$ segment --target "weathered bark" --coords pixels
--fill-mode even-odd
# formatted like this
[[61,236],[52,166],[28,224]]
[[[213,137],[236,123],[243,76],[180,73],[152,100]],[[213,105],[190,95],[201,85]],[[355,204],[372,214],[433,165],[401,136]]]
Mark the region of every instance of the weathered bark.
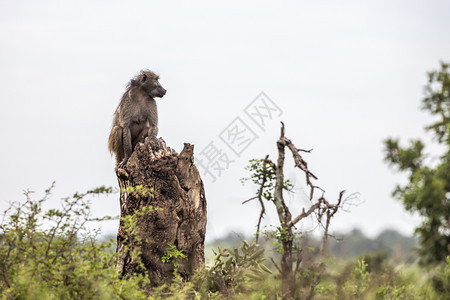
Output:
[[[138,144],[128,162],[125,169],[119,169],[117,173],[120,189],[120,200],[121,214],[117,240],[118,264],[119,272],[124,276],[131,275],[135,273],[144,273],[148,275],[153,285],[158,285],[171,278],[174,268],[174,264],[169,262],[163,262],[162,257],[167,254],[168,244],[174,245],[187,257],[180,261],[178,271],[184,278],[188,279],[195,269],[204,265],[204,241],[206,229],[206,201],[203,184],[198,171],[194,164],[193,145],[185,144],[183,149],[179,155],[172,149],[166,146],[164,140],[160,139]],[[134,216],[138,219],[135,228],[131,230],[127,228],[126,216]],[[136,189],[139,185],[143,188]]]
[[[279,154],[277,162],[276,175],[276,181],[274,195],[274,203],[276,207],[283,233],[282,243],[283,249],[281,260],[282,291],[285,296],[294,297],[295,295],[296,286],[295,274],[293,271],[293,257],[292,252],[294,236],[292,226],[287,225],[291,222],[292,216],[284,200],[283,194],[284,176],[285,142],[281,139],[277,142],[278,154]],[[281,136],[284,137],[284,127],[282,127]]]

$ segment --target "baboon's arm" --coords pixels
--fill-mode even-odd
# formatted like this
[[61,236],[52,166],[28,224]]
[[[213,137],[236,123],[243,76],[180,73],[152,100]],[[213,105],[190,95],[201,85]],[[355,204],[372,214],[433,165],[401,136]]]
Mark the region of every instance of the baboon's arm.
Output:
[[150,102],[151,106],[151,111],[148,117],[149,127],[148,136],[150,139],[155,138],[157,137],[158,133],[158,116],[156,104],[154,100]]
[[148,133],[148,137],[151,138],[156,138],[158,133],[158,126],[157,126],[150,124],[149,130]]

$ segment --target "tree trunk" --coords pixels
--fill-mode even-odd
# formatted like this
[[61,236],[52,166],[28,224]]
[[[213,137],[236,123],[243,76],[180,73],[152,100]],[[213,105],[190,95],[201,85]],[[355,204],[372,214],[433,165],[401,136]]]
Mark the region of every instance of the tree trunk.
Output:
[[[203,184],[198,171],[194,164],[193,150],[194,146],[186,143],[183,149],[179,155],[172,149],[166,146],[164,140],[160,139],[138,144],[128,162],[125,169],[118,169],[117,173],[120,189],[120,204],[121,210],[120,223],[117,238],[118,268],[123,277],[137,273],[149,275],[152,285],[162,284],[172,277],[175,263],[163,262],[161,258],[167,254],[169,245],[175,245],[186,257],[177,262],[179,274],[186,279],[198,268],[204,264],[204,241],[206,229],[206,201]],[[130,229],[130,217],[133,221],[133,215],[136,222]]]
[[[276,181],[274,195],[274,204],[275,204],[280,222],[282,233],[281,235],[283,251],[281,261],[282,291],[285,299],[295,297],[296,283],[295,274],[293,270],[293,259],[292,255],[294,235],[293,235],[291,223],[292,217],[289,209],[285,203],[283,195],[284,175],[285,148],[286,143],[281,139],[277,141],[278,157],[276,169]],[[284,123],[281,132],[281,137],[284,137]]]
[[285,241],[282,242],[283,250],[281,261],[282,290],[284,298],[294,298],[296,289],[296,282],[295,273],[293,269],[293,258],[292,254],[293,246],[293,241],[294,237],[293,235],[292,228],[288,227],[283,229],[287,231],[286,232]]

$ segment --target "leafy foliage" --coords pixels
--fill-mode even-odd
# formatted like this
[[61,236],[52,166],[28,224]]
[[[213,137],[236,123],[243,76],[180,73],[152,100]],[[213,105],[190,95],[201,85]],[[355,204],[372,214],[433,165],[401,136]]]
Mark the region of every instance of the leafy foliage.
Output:
[[427,156],[424,152],[425,146],[423,142],[417,139],[410,142],[409,147],[401,147],[398,139],[388,139],[384,142],[385,146],[385,160],[400,171],[408,173],[409,181],[405,186],[397,185],[393,193],[395,197],[402,201],[407,211],[417,212],[424,217],[424,222],[415,230],[419,237],[421,262],[425,264],[442,263],[450,253],[450,217],[449,213],[450,209],[450,81],[449,64],[441,62],[441,70],[428,73],[428,83],[425,89],[425,97],[422,102],[422,109],[431,113],[437,121],[425,128],[433,133],[438,144],[444,149],[444,153],[437,164],[426,163]]
[[[43,211],[43,205],[50,196],[51,187],[40,200],[32,200],[30,191],[25,191],[26,199],[22,202],[14,202],[6,212],[0,226],[0,299],[267,299],[280,299],[284,296],[281,290],[281,278],[277,273],[265,265],[266,258],[264,250],[254,243],[243,242],[239,247],[215,250],[215,258],[211,266],[200,269],[187,283],[176,271],[171,282],[155,288],[150,287],[148,278],[142,275],[135,275],[124,278],[120,278],[116,265],[117,258],[113,248],[113,241],[100,242],[98,236],[98,231],[89,232],[84,225],[91,220],[106,220],[111,218],[92,218],[87,197],[102,193],[108,194],[114,191],[107,188],[96,189],[85,193],[77,193],[62,200],[62,208]],[[303,267],[299,275],[300,289],[299,293],[302,297],[309,294],[313,287],[316,299],[440,299],[449,293],[450,257],[446,264],[431,271],[424,282],[422,271],[395,271],[387,265],[383,269],[371,267],[371,263],[378,264],[374,259],[360,259],[345,266],[335,266],[317,286],[312,280],[317,272],[314,263]],[[169,248],[165,258],[174,262],[183,255],[174,246]],[[136,230],[135,223],[137,218],[131,218],[127,223],[126,230]],[[139,253],[133,253],[130,258],[139,262]],[[131,238],[130,244],[139,243],[139,239]]]
[[365,262],[364,257],[362,257],[356,261],[351,277],[353,280],[348,285],[352,295],[356,297],[360,297],[362,293],[367,287],[369,283],[369,273],[367,270],[368,264]]
[[120,280],[115,269],[116,257],[112,249],[114,241],[98,242],[98,231],[90,232],[86,229],[86,223],[93,220],[99,221],[112,219],[110,217],[100,218],[92,218],[87,196],[113,193],[114,189],[102,187],[83,193],[76,193],[70,197],[62,199],[62,208],[43,211],[42,205],[51,195],[53,184],[40,200],[33,200],[31,196],[33,192],[29,191],[24,192],[26,199],[23,203],[13,202],[5,212],[0,227],[0,292],[2,299],[95,299],[106,298],[141,299],[146,296],[138,287],[140,283],[139,279]]
[[186,256],[182,251],[178,250],[176,246],[170,243],[168,243],[168,248],[167,253],[160,259],[164,262],[173,263],[176,269],[179,265],[179,260],[185,258],[186,258]]
[[[272,201],[274,200],[274,192],[276,181],[276,166],[271,162],[266,159],[251,159],[248,166],[244,169],[250,172],[250,177],[244,178],[241,179],[241,183],[244,184],[248,181],[251,181],[258,186],[261,186],[262,196],[265,200]],[[288,178],[283,184],[283,189],[288,191],[292,190],[294,186]]]

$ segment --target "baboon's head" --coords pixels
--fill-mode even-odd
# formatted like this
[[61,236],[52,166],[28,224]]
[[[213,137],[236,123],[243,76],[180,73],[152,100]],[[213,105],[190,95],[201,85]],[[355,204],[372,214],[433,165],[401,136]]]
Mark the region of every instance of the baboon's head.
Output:
[[159,76],[154,73],[150,71],[142,71],[137,77],[137,78],[133,80],[133,85],[135,85],[138,87],[151,97],[153,98],[156,97],[162,97],[166,94],[166,90],[162,87],[158,80],[159,80]]

